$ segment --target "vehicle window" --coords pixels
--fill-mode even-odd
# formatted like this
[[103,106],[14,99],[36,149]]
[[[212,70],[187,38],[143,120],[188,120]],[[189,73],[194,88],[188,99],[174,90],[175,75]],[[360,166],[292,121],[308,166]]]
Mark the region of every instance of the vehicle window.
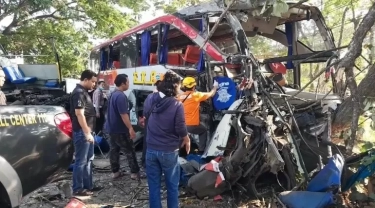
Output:
[[314,20],[306,20],[302,21],[296,23],[297,26],[298,40],[305,44],[306,45],[314,51],[321,51],[326,50],[326,49],[323,38],[320,33],[318,28]]
[[[153,27],[155,28],[150,28],[139,33],[138,37],[139,44],[138,48],[140,60],[139,59],[139,64],[142,66],[153,65],[158,63],[157,58],[158,37],[158,33],[159,27]],[[168,29],[168,27],[164,28],[162,25],[162,34],[164,33],[164,29]],[[161,45],[163,46],[162,42]]]
[[283,56],[287,56],[287,52],[288,50],[286,46],[274,40],[264,37],[265,36],[256,35],[256,36],[248,38],[250,46],[249,45],[250,50],[254,55],[257,59],[264,59],[278,57]]
[[[200,59],[200,52],[199,47],[184,34],[180,31],[173,27],[168,25],[162,25],[161,41],[160,46],[160,54],[157,54],[158,38],[156,33],[151,36],[151,41],[150,54],[149,58],[150,60],[149,64],[152,65],[159,64],[157,63],[179,66],[189,66],[196,65]],[[144,55],[141,51],[141,56],[145,56]]]
[[138,35],[134,34],[124,38],[120,41],[119,48],[114,51],[118,52],[114,54],[113,60],[115,61],[119,61],[120,63],[120,68],[129,68],[138,66],[138,61],[137,63],[138,57],[138,53],[139,53],[137,49],[137,36]]
[[[235,54],[239,52],[238,47],[235,41],[233,31],[229,24],[226,23],[226,22],[222,22],[215,31],[211,38],[211,41],[215,43],[218,48],[224,53],[229,54]],[[214,24],[210,24],[210,28],[211,28],[215,25]]]
[[[302,21],[296,22],[298,38],[299,41],[314,51],[321,51],[326,50],[326,46],[325,46],[323,37],[322,37],[316,24],[314,20],[304,20]],[[284,25],[280,25],[275,28],[285,32],[285,27]]]
[[93,71],[99,71],[100,67],[100,56],[99,51],[93,51],[92,53],[91,51],[90,57],[89,68]]
[[[233,31],[231,27],[226,21],[227,20],[223,19],[213,34],[210,39],[217,47],[220,50],[224,53],[229,54],[234,54],[238,53],[239,50],[234,38]],[[200,31],[200,19],[196,19],[192,20],[189,20],[188,23],[197,30]],[[210,24],[209,22],[209,28],[213,27],[215,23],[211,22]]]
[[[327,73],[323,73],[323,74],[319,76],[319,78],[313,81],[304,91],[306,91],[315,93],[322,93],[324,94],[329,92],[332,87],[332,80],[331,82],[332,77],[327,69]],[[305,63],[300,65],[301,69],[301,87],[305,86],[308,83],[317,75],[319,71],[320,71],[326,67],[326,63]],[[291,80],[293,75],[292,73],[291,73],[290,72]]]

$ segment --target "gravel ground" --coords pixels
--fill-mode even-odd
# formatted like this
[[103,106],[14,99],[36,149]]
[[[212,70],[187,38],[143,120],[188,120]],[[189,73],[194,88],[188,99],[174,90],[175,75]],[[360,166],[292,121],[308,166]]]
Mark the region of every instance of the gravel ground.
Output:
[[[148,190],[146,178],[138,182],[130,179],[130,174],[126,174],[121,180],[112,181],[109,169],[109,163],[108,159],[97,157],[94,163],[97,167],[94,172],[94,180],[96,184],[104,187],[104,189],[96,193],[90,197],[82,197],[80,198],[88,208],[133,207],[138,208],[148,207]],[[69,203],[71,192],[71,172],[65,173],[66,179],[53,183],[47,185],[31,193],[23,198],[23,202],[20,208],[55,208],[64,207]],[[200,200],[193,196],[186,194],[182,188],[180,194],[180,207],[189,208],[200,207],[213,208],[250,207],[270,207],[274,208],[278,207],[271,199],[249,200],[244,200],[242,197],[242,202],[238,202],[238,198],[236,193],[222,194],[222,200],[215,200],[211,198],[207,198]],[[375,203],[368,201],[367,186],[357,184],[355,192],[348,193],[338,196],[338,205],[333,207],[348,207],[352,208],[356,207],[367,208],[375,207]],[[166,207],[166,191],[164,185],[161,192],[163,200],[163,207]],[[122,169],[125,173],[129,173],[126,163],[126,158],[121,158],[123,168]],[[233,198],[233,194],[237,199],[237,205]],[[137,153],[139,159],[142,153]]]
[[[126,164],[126,160],[123,156],[121,159],[123,167],[122,170],[127,174],[120,180],[113,181],[111,178],[111,173],[109,170],[109,164],[108,159],[96,159],[94,163],[100,168],[95,169],[94,174],[94,180],[96,184],[104,187],[104,189],[96,193],[90,197],[79,197],[85,203],[88,208],[101,208],[106,206],[111,207],[147,207],[148,203],[148,193],[147,180],[143,179],[139,182],[130,179],[130,175]],[[39,189],[24,197],[23,202],[20,208],[37,208],[41,207],[46,208],[59,207],[63,207],[70,201],[71,185],[71,173],[67,171],[66,176],[67,180],[64,180],[46,185],[46,186]],[[223,195],[223,200],[215,201],[212,199],[207,199],[201,200],[197,199],[193,196],[189,196],[181,189],[180,198],[181,207],[221,207],[225,208],[234,207],[227,203],[233,200]],[[164,186],[161,192],[163,200],[163,207],[166,207],[166,191]],[[142,153],[137,153],[139,159]]]

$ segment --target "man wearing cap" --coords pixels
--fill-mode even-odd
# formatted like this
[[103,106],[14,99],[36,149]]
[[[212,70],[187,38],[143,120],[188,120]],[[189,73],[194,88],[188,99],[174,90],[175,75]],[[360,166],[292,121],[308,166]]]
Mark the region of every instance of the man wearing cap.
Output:
[[190,133],[199,135],[199,153],[203,153],[205,149],[207,141],[207,128],[200,123],[200,103],[207,100],[215,95],[218,88],[218,83],[214,80],[213,89],[209,92],[200,92],[196,91],[196,82],[195,78],[191,77],[186,77],[183,81],[182,86],[183,94],[178,95],[178,99],[183,103],[185,114],[185,119],[188,132]]

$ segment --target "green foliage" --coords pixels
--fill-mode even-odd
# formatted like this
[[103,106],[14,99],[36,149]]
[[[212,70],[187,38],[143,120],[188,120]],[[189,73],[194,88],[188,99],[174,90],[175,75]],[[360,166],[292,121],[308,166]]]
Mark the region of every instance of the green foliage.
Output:
[[[38,55],[48,55],[48,57],[41,56],[31,57],[26,59],[26,63],[55,63],[51,37],[55,40],[57,50],[60,56],[62,71],[64,76],[70,76],[84,70],[86,65],[90,49],[92,46],[89,40],[92,38],[109,38],[135,25],[137,22],[134,17],[139,11],[143,11],[147,6],[144,0],[136,1],[124,0],[28,0],[14,0],[10,1],[3,1],[3,7],[0,8],[0,21],[13,16],[13,20],[2,29],[1,27],[0,42],[8,52],[15,54]],[[132,13],[126,13],[127,10],[132,10]]]
[[368,156],[367,156],[363,158],[362,157],[361,164],[366,166],[371,164],[375,162],[375,154],[374,154],[375,152],[372,150],[366,150],[370,152],[369,153]]
[[173,13],[184,7],[196,5],[201,4],[199,3],[210,1],[208,0],[172,0],[168,3],[166,4],[164,0],[152,0],[154,1],[154,5],[156,9],[161,9],[166,13]]
[[274,4],[273,5],[272,13],[271,13],[273,16],[280,17],[283,15],[281,14],[288,12],[289,8],[288,4],[287,4],[282,0],[276,0]]

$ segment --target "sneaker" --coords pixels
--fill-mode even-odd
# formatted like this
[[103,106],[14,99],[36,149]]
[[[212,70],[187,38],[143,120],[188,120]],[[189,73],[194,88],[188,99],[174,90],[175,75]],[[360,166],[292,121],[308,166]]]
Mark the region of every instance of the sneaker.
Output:
[[84,191],[80,191],[72,194],[75,196],[89,196],[93,195],[93,192],[86,190],[82,190]]
[[140,171],[139,173],[132,173],[130,177],[132,180],[137,180],[140,181],[138,180],[143,179],[147,177],[146,175],[147,174]]
[[95,186],[89,191],[93,192],[97,192],[103,189],[105,187],[99,186]]

